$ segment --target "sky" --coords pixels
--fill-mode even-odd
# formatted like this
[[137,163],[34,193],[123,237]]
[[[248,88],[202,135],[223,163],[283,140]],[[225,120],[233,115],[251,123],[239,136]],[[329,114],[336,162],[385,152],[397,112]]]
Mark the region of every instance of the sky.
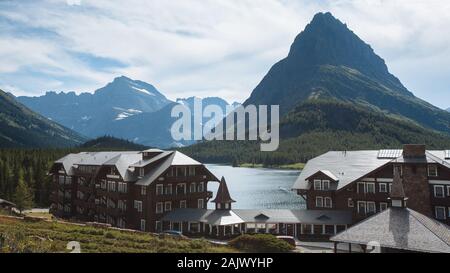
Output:
[[201,97],[218,96],[230,101],[243,102],[268,71],[272,65],[286,56],[294,39],[311,20],[316,13],[329,11],[373,47],[376,53],[385,59],[390,71],[400,79],[405,86],[417,96],[441,108],[450,108],[450,9],[450,1],[392,0],[211,0],[45,0],[0,0],[0,88],[16,95],[38,96],[48,91],[59,91],[92,92],[121,75],[151,83],[171,100],[193,96]]

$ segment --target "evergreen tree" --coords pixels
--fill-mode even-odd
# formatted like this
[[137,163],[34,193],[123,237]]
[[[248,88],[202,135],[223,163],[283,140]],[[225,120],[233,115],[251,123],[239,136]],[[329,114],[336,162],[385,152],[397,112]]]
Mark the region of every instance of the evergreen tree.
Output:
[[26,209],[32,208],[34,203],[33,200],[33,195],[31,190],[28,184],[24,181],[23,176],[23,172],[21,169],[19,172],[19,178],[17,186],[15,191],[13,200],[15,203],[20,212],[21,212]]

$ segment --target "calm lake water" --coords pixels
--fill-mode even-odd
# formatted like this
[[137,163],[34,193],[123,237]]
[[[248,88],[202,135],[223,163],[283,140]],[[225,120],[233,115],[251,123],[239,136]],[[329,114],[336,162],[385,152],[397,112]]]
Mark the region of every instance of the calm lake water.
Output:
[[[224,175],[232,198],[237,202],[233,204],[233,208],[240,209],[299,209],[305,207],[303,199],[290,190],[300,172],[298,171],[257,168],[235,168],[226,165],[206,164],[207,168],[220,179]],[[208,190],[213,191],[215,197],[219,183],[208,183]],[[207,208],[214,208],[214,204],[209,203]]]

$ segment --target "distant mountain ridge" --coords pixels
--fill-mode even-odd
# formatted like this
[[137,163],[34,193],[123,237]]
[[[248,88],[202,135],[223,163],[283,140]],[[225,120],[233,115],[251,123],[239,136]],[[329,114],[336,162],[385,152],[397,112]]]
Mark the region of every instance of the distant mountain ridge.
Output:
[[67,147],[79,145],[84,142],[86,138],[73,131],[58,124],[32,111],[15,100],[14,96],[5,92],[0,89],[0,148],[37,148],[60,147]]
[[116,78],[104,87],[97,90],[93,93],[83,93],[77,96],[74,92],[64,93],[48,92],[44,95],[39,97],[27,97],[23,96],[16,98],[22,103],[37,112],[56,121],[65,126],[90,137],[95,137],[104,135],[105,128],[108,128],[110,123],[116,120],[122,120],[134,115],[142,113],[158,111],[171,102],[152,85],[141,81],[133,80],[124,76]]

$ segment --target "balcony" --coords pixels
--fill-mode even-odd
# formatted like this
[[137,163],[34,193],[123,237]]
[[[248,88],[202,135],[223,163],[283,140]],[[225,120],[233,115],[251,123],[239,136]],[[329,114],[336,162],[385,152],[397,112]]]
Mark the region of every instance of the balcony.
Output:
[[155,195],[158,200],[170,201],[175,200],[180,200],[195,199],[208,198],[206,199],[212,198],[214,192],[210,191],[202,191],[204,192],[200,192],[188,193],[190,192],[185,193],[175,194],[176,193],[169,195],[165,194],[159,195]]

